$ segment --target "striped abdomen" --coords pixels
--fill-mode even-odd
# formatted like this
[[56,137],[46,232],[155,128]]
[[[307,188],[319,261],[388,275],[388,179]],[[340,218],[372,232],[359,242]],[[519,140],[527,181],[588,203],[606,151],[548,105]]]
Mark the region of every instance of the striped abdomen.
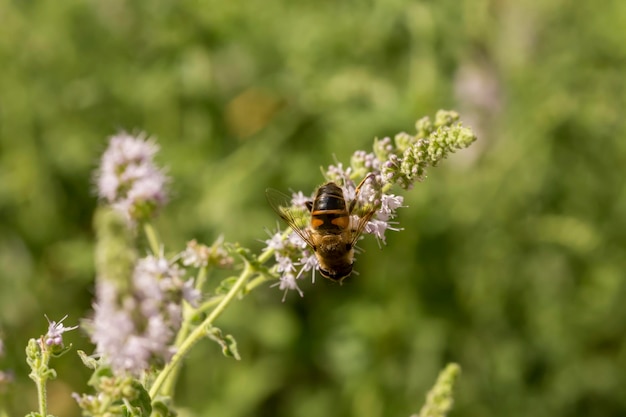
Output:
[[308,205],[311,212],[311,228],[315,230],[322,231],[333,234],[339,234],[346,230],[350,224],[350,219],[342,189],[333,182],[330,182],[321,186],[317,192],[314,201]]

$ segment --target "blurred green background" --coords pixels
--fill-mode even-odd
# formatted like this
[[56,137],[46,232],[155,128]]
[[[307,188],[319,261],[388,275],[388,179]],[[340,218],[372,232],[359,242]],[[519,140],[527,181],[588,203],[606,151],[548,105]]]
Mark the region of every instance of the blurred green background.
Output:
[[[429,178],[405,195],[408,208],[400,210],[402,232],[390,233],[382,251],[371,237],[361,243],[366,252],[358,258],[358,273],[342,286],[303,281],[304,299],[292,294],[281,304],[282,293],[267,285],[235,305],[217,324],[237,338],[243,359],[239,363],[221,356],[218,346],[208,341],[196,347],[180,380],[178,400],[182,416],[405,416],[418,411],[438,371],[451,360],[463,367],[453,416],[626,416],[626,280],[625,106],[626,102],[626,2],[481,0],[473,1],[179,1],[0,1],[0,329],[6,347],[0,369],[12,369],[17,380],[7,397],[9,415],[21,415],[36,408],[35,389],[27,375],[24,352],[27,340],[46,331],[44,313],[56,320],[68,313],[67,326],[90,314],[93,293],[92,214],[96,204],[92,173],[109,136],[123,129],[155,135],[163,149],[158,158],[172,176],[172,200],[156,223],[169,252],[179,251],[192,237],[210,244],[219,234],[257,250],[277,221],[264,196],[265,187],[311,191],[323,181],[318,167],[346,161],[355,149],[370,149],[373,138],[412,130],[416,119],[442,108],[456,109],[480,140],[430,172]],[[54,362],[61,377],[49,387],[51,412],[63,416],[79,415],[70,392],[86,392],[87,372],[71,353]],[[93,351],[85,335],[75,331],[65,338],[76,348]]]

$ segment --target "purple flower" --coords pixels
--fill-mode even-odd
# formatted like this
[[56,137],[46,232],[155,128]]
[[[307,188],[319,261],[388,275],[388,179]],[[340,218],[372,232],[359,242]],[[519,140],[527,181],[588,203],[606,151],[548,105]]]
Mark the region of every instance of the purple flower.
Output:
[[284,239],[281,232],[280,231],[272,235],[270,239],[265,240],[266,246],[267,244],[266,248],[271,249],[273,249],[279,251],[283,249],[284,247]]
[[292,205],[297,207],[306,208],[306,203],[311,200],[311,197],[306,196],[300,191],[296,193],[293,193],[292,198]]
[[47,334],[42,338],[46,346],[56,346],[63,347],[63,339],[62,337],[63,333],[76,329],[79,326],[65,327],[62,322],[69,316],[66,315],[58,322],[48,320],[49,326]]
[[297,233],[290,231],[286,236],[283,232],[279,231],[266,240],[266,249],[273,249],[276,262],[275,270],[280,274],[280,281],[273,286],[279,286],[279,289],[285,291],[283,302],[285,299],[286,295],[289,290],[296,290],[303,297],[303,293],[297,284],[297,280],[301,278],[304,272],[313,269],[317,267],[317,261],[313,253],[306,249],[307,245]]
[[109,146],[102,156],[99,169],[96,174],[96,180],[99,197],[105,201],[122,214],[130,224],[138,220],[145,220],[149,218],[161,207],[166,203],[167,199],[165,188],[167,178],[161,169],[154,164],[154,157],[159,148],[153,139],[147,139],[145,134],[133,136],[123,132],[110,138]]
[[287,292],[290,290],[296,290],[302,298],[303,293],[296,283],[297,278],[294,274],[290,271],[282,274],[281,275],[278,283],[271,285],[274,286],[278,286],[280,290],[284,290],[284,294],[282,300],[284,302],[286,298]]
[[135,266],[129,290],[124,294],[111,282],[104,280],[99,281],[97,289],[97,301],[94,307],[93,330],[91,338],[96,345],[96,350],[116,372],[128,372],[137,376],[152,365],[157,365],[168,361],[174,352],[173,341],[182,321],[182,304],[183,300],[195,306],[200,298],[200,292],[193,287],[193,280],[183,280],[184,270],[162,256],[151,255],[139,260]]

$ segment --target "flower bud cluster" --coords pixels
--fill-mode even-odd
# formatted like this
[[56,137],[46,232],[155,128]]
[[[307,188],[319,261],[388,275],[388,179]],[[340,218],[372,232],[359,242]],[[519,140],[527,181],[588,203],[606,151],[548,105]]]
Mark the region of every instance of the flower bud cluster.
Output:
[[223,245],[223,238],[221,235],[214,244],[210,247],[203,244],[199,244],[195,239],[188,242],[185,250],[181,253],[181,257],[183,265],[197,268],[211,266],[215,266],[221,268],[229,268],[233,266],[234,261]]
[[399,133],[394,138],[394,144],[387,138],[376,142],[374,152],[381,161],[382,168],[381,172],[383,181],[390,185],[397,184],[404,189],[411,189],[416,181],[423,181],[426,177],[427,168],[437,165],[451,153],[468,146],[476,140],[474,133],[468,128],[463,127],[459,120],[459,115],[452,111],[438,111],[434,123],[427,117],[421,119],[416,122],[416,134]]

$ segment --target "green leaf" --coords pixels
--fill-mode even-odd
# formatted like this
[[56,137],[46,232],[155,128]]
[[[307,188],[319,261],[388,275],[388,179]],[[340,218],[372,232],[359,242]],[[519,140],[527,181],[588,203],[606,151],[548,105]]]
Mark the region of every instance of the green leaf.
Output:
[[207,330],[207,336],[218,343],[222,349],[222,353],[227,357],[231,357],[237,360],[241,360],[237,347],[237,343],[234,337],[230,334],[224,335],[220,329],[216,327],[212,327]]
[[93,387],[97,389],[100,384],[101,378],[105,377],[110,378],[108,377],[113,377],[113,373],[110,367],[106,366],[101,366],[96,368],[93,373],[88,382],[88,385]]
[[92,357],[88,356],[85,352],[81,350],[77,350],[77,353],[84,365],[89,368],[94,370],[97,369],[99,362],[98,360]]
[[148,392],[142,384],[138,380],[133,380],[131,384],[133,389],[136,390],[137,395],[136,398],[128,402],[133,406],[141,411],[137,416],[150,416],[152,412],[152,403],[151,398]]
[[153,401],[152,406],[152,412],[151,417],[174,417],[178,414],[167,405],[170,403],[169,399],[161,399]]
[[218,286],[215,291],[216,294],[224,294],[228,293],[237,280],[238,278],[239,277],[233,276],[223,279]]

